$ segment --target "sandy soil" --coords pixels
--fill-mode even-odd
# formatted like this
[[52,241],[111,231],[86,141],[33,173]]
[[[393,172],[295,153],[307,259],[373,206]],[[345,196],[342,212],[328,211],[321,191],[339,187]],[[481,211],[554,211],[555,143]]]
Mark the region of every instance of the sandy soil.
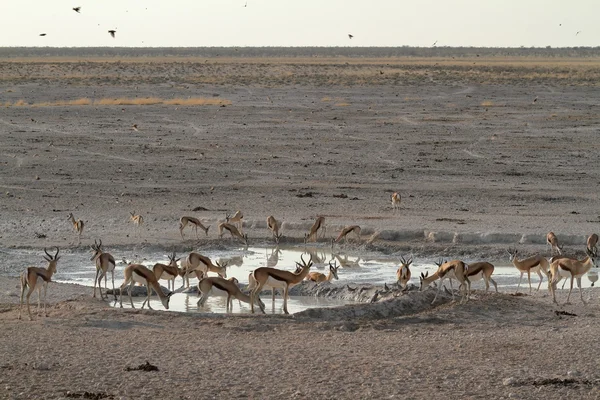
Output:
[[[226,84],[195,84],[180,77],[199,73],[179,63],[149,81],[142,79],[146,70],[110,63],[93,83],[75,77],[86,73],[78,64],[45,66],[36,64],[17,65],[36,79],[3,79],[0,88],[2,102],[40,103],[88,98],[219,98],[232,104],[221,106],[130,105],[4,106],[0,115],[0,247],[76,246],[77,240],[66,217],[70,211],[86,222],[82,247],[100,238],[114,248],[140,245],[188,250],[234,245],[218,239],[215,226],[229,212],[244,211],[245,230],[254,245],[269,241],[265,219],[270,213],[283,221],[284,241],[299,242],[317,214],[326,216],[329,237],[346,224],[361,224],[366,244],[345,246],[344,251],[376,250],[431,255],[493,257],[518,244],[526,253],[549,252],[543,236],[552,229],[570,254],[581,254],[587,235],[598,229],[599,144],[598,89],[584,85],[554,84],[524,77],[495,84],[478,82],[476,69],[468,78],[427,79],[348,85],[323,81],[338,65],[312,66],[304,85],[296,70],[293,84],[243,84],[245,73],[255,77],[271,71],[262,65],[235,64],[213,70],[232,79]],[[433,292],[413,292],[373,304],[389,312],[333,314],[308,312],[291,317],[198,315],[115,309],[91,298],[89,288],[55,284],[51,286],[49,316],[32,321],[17,321],[17,279],[0,276],[1,361],[0,394],[2,398],[234,398],[514,398],[598,398],[597,358],[591,345],[597,334],[599,299],[586,306],[554,307],[544,295],[519,297],[477,293],[467,305],[443,301],[437,308],[429,305]],[[176,226],[181,215],[194,215],[212,226],[207,239],[182,241]],[[144,215],[146,222],[138,234],[127,220],[132,210]],[[388,198],[394,190],[403,194],[402,209],[394,214]],[[147,361],[159,368],[158,372],[124,371]],[[369,71],[379,75],[379,66],[368,65]],[[577,316],[556,315],[557,309]]]

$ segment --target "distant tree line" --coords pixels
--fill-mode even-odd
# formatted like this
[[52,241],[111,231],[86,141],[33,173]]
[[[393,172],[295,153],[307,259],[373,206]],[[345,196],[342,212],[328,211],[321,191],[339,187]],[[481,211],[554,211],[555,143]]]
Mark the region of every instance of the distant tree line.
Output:
[[403,46],[401,47],[175,47],[153,48],[113,47],[77,47],[65,48],[43,47],[0,47],[0,57],[4,58],[19,57],[208,57],[349,57],[362,58],[409,57],[488,57],[492,56],[511,57],[531,56],[536,57],[600,57],[600,47],[569,47],[553,48],[549,46],[543,47],[498,48],[476,47],[417,47]]

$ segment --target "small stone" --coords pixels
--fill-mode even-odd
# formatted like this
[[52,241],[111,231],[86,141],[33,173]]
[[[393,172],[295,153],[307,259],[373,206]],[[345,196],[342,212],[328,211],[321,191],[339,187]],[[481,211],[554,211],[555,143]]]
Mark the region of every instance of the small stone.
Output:
[[570,371],[568,371],[567,374],[568,377],[577,377],[581,376],[581,372],[574,370]]
[[50,366],[48,364],[44,363],[40,363],[38,364],[33,366],[33,369],[36,370],[45,371],[50,370]]
[[517,382],[517,378],[515,377],[508,377],[510,378],[505,378],[502,383],[503,383],[504,386],[511,386],[516,384]]

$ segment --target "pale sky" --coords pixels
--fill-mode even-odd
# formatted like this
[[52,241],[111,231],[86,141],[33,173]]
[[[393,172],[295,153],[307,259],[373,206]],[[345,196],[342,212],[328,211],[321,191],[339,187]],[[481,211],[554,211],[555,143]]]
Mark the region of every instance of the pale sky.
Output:
[[[140,0],[0,0],[0,46],[40,46],[75,47],[118,46],[146,47],[265,46],[430,46],[436,41],[438,46],[531,47],[600,46],[600,0],[338,0]],[[117,31],[115,40],[108,33],[109,28]],[[77,6],[82,7],[79,14],[71,9]]]

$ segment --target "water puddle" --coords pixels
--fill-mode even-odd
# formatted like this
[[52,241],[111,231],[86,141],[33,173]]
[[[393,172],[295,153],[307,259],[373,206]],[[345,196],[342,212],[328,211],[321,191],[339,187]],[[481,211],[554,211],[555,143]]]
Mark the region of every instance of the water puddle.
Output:
[[[276,267],[281,269],[294,270],[295,262],[299,262],[302,255],[306,261],[312,256],[314,265],[311,270],[327,274],[329,261],[334,261],[342,267],[338,270],[339,279],[333,284],[393,284],[396,280],[396,271],[399,265],[399,258],[372,253],[354,257],[342,253],[332,253],[330,247],[295,247],[234,249],[199,252],[222,264],[227,263],[227,277],[235,277],[243,284],[248,284],[248,275],[255,269],[262,266]],[[55,281],[92,286],[95,274],[95,266],[90,260],[91,252],[62,250]],[[17,277],[27,266],[35,265],[43,267],[47,265],[42,258],[43,253],[38,250],[8,249],[0,249],[0,275]],[[181,312],[209,312],[224,313],[226,297],[218,289],[214,289],[203,308],[196,305],[198,298],[197,294],[177,293],[172,296],[169,310]],[[156,262],[167,263],[167,254],[163,252],[150,252],[142,249],[137,251],[115,251],[108,249],[118,262],[115,271],[115,286],[119,287],[123,279],[123,271],[126,265],[123,259],[143,264],[151,268]],[[496,266],[493,277],[501,291],[515,290],[520,273],[506,259],[492,263]],[[333,307],[350,303],[343,300],[301,296],[292,296],[288,303],[288,310],[292,313],[315,307]],[[427,271],[431,273],[436,270],[435,259],[417,258],[411,266],[412,277],[410,283],[419,286],[419,273]],[[278,294],[273,307],[269,294],[261,296],[266,305],[267,313],[282,313],[282,298]],[[240,303],[236,300],[233,305],[233,313],[248,313],[250,308],[248,303]],[[162,309],[162,305],[155,294],[150,303],[154,309]],[[525,274],[521,283],[521,291],[528,291],[527,278]],[[144,298],[134,297],[135,308],[140,308]],[[531,278],[533,289],[537,287],[539,279],[535,273]],[[484,289],[483,280],[472,284],[473,289]],[[584,276],[582,283],[583,288],[590,288],[591,282]],[[129,298],[125,295],[123,299],[123,307],[130,307]],[[176,288],[182,287],[182,281],[180,277],[176,281]],[[544,279],[540,290],[547,290],[547,283]],[[190,286],[196,286],[197,279],[190,279]],[[108,280],[108,288],[112,287],[110,274]],[[165,280],[160,283],[166,286]]]

